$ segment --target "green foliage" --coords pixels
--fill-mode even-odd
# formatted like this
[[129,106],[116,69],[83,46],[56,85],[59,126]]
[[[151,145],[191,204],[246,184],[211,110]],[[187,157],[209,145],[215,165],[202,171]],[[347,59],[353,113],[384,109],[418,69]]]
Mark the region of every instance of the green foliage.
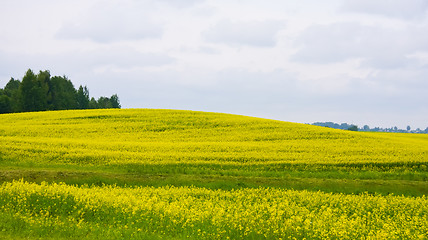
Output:
[[5,94],[9,97],[10,105],[11,109],[10,112],[20,112],[21,110],[21,97],[20,88],[21,82],[18,80],[13,79],[15,78],[11,78],[9,82],[6,85],[4,89]]
[[78,107],[77,94],[72,82],[65,77],[60,77],[56,76],[50,79],[50,83],[49,96],[50,94],[49,109],[52,110],[56,110],[75,109]]
[[121,107],[118,95],[117,94],[113,94],[115,95],[112,95],[110,99],[109,99],[111,107],[114,108],[121,108]]
[[98,104],[94,97],[93,96],[89,102],[88,107],[89,105],[89,109],[96,109],[98,108]]
[[0,89],[0,113],[8,113],[12,112],[12,107],[10,97],[6,95],[4,90]]
[[82,87],[81,84],[77,92],[77,104],[79,109],[88,109],[89,107],[89,91],[86,86],[84,87]]
[[9,82],[6,85],[4,89],[9,96],[11,96],[13,91],[17,91],[19,90],[20,82],[19,80],[15,80],[14,78],[11,78]]
[[29,69],[24,76],[20,87],[20,91],[22,98],[22,111],[37,111],[40,104],[41,105],[46,104],[46,100],[45,98],[45,103],[41,102],[43,101],[42,96],[40,96],[41,90],[43,89],[39,89],[43,86],[38,86],[37,76],[33,73],[33,71]]
[[111,98],[105,97],[101,97],[96,100],[96,99],[92,97],[88,104],[88,108],[91,109],[102,109],[117,108],[121,108],[121,106],[119,102],[119,100],[116,94],[114,94]]
[[24,112],[53,110],[57,110],[99,108],[121,108],[117,94],[112,95],[111,98],[105,97],[100,97],[97,102],[95,99],[89,101],[89,90],[85,87],[80,86],[78,90],[75,89],[72,82],[65,76],[51,76],[49,71],[40,71],[37,75],[29,68],[21,82],[12,78],[6,85],[4,89],[0,89],[0,113]]
[[354,125],[353,125],[347,129],[350,131],[358,131],[358,126]]
[[105,97],[100,97],[97,102],[97,108],[112,108],[112,106],[109,98]]

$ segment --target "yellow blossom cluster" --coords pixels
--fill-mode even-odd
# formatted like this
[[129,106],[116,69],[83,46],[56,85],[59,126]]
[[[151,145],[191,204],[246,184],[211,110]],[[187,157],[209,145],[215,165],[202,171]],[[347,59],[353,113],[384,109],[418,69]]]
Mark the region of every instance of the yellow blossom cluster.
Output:
[[290,165],[353,168],[380,168],[384,170],[402,168],[412,171],[416,169],[426,171],[428,160],[428,135],[367,133],[345,131],[307,125],[226,114],[171,110],[127,109],[104,110],[60,111],[0,115],[0,152],[3,160],[9,164],[18,164],[30,163],[34,166],[43,166],[57,164],[83,166],[100,166],[143,165],[152,166],[179,165],[183,167],[214,169],[222,168],[254,170],[281,170]]
[[[0,172],[54,169],[58,174],[76,172],[112,174],[130,179],[143,176],[170,177],[174,180],[176,176],[200,179],[213,176],[218,179],[250,178],[254,183],[272,178],[276,181],[314,178],[319,183],[328,178],[351,180],[376,179],[384,181],[397,180],[423,188],[428,177],[428,134],[406,134],[351,132],[307,125],[226,114],[170,110],[136,109],[103,109],[7,114],[0,115]],[[12,238],[95,239],[274,239],[426,239],[428,230],[428,200],[425,196],[419,197],[367,194],[351,195],[259,187],[230,190],[212,189],[190,186],[180,187],[166,186],[160,187],[79,186],[44,182],[40,184],[15,181],[0,184],[0,237]]]
[[85,230],[98,232],[102,235],[108,233],[109,229],[126,232],[132,236],[144,233],[154,233],[162,236],[177,237],[192,237],[200,239],[364,239],[425,239],[428,231],[428,199],[424,197],[385,196],[364,194],[358,195],[332,194],[317,192],[286,190],[263,188],[251,188],[228,191],[191,187],[155,187],[73,186],[62,184],[37,184],[20,181],[9,182],[0,186],[0,214],[9,213],[26,224],[28,228],[38,225],[61,232]]

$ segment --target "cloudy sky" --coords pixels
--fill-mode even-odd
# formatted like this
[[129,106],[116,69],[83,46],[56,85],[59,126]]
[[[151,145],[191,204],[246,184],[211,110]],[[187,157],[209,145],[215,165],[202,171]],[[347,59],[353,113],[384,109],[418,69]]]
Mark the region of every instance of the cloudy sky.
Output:
[[29,67],[35,71],[50,70],[51,75],[67,75],[75,85],[87,85],[91,96],[97,97],[118,94],[123,108],[155,108],[196,110],[239,114],[294,122],[309,123],[320,121],[344,122],[372,126],[405,128],[408,124],[413,128],[428,128],[428,0],[307,0],[297,1],[267,0],[73,0],[0,0],[0,88],[12,77],[21,79]]

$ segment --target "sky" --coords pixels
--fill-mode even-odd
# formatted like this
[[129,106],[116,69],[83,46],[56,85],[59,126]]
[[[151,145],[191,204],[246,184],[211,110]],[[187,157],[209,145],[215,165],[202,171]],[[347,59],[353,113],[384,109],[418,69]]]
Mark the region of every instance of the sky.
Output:
[[412,129],[428,127],[428,0],[308,0],[294,1],[272,0],[150,0],[0,0],[0,87],[4,87],[11,77],[21,80],[28,68],[34,71],[49,70],[52,76],[67,76],[76,86],[86,85],[93,97],[118,95],[123,108],[154,108],[191,110],[229,113],[301,123],[330,122],[355,124],[361,127],[366,124],[372,127],[398,127],[403,129],[410,125]]

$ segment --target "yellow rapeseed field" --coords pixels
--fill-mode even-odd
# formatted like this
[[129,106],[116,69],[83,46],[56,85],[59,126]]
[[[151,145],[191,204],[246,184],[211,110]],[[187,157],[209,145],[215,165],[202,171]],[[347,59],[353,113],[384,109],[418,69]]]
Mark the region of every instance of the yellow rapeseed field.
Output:
[[0,115],[0,149],[3,161],[20,164],[27,162],[37,165],[53,164],[82,165],[102,165],[107,166],[133,164],[194,164],[199,166],[212,165],[253,166],[259,169],[263,167],[276,166],[283,164],[321,164],[383,166],[395,166],[403,164],[412,167],[420,167],[428,162],[428,135],[364,133],[344,131],[293,123],[224,114],[168,110],[159,110],[124,109],[116,110],[63,111],[13,114]]
[[138,238],[147,233],[154,233],[167,237],[177,237],[201,239],[376,239],[425,239],[428,231],[428,201],[426,197],[415,198],[395,196],[330,194],[318,192],[284,190],[264,188],[235,190],[229,191],[190,187],[162,187],[158,188],[148,187],[122,188],[113,186],[95,187],[78,187],[61,184],[34,184],[21,181],[1,185],[0,192],[1,212],[10,214],[21,221],[21,225],[30,228],[34,226],[47,229],[56,229],[56,235],[60,237],[81,232],[88,234],[96,232],[101,236],[110,236],[120,233],[123,238]]
[[[428,135],[352,132],[300,124],[227,114],[172,110],[134,109],[104,109],[5,114],[0,116],[0,238],[59,239],[299,239],[426,239],[428,230],[428,199],[418,193],[417,197],[362,192],[350,190],[353,194],[319,192],[278,187],[270,188],[265,183],[270,181],[283,186],[294,181],[308,189],[312,183],[322,184],[329,181],[346,184],[376,183],[376,190],[386,184],[393,186],[404,183],[425,194],[428,180]],[[89,176],[100,177],[88,183],[68,184],[59,183],[69,177]],[[116,186],[114,180],[120,178],[124,181],[140,178],[138,184]],[[222,189],[221,185],[233,180],[237,182],[232,189]],[[171,184],[155,185],[156,180],[171,179]],[[35,181],[48,173],[53,176],[46,182]],[[219,187],[209,185],[210,179],[215,179]],[[210,187],[201,187],[201,180]],[[249,181],[253,187],[245,187]],[[173,186],[177,179],[182,181]],[[27,181],[20,179],[20,173]]]

